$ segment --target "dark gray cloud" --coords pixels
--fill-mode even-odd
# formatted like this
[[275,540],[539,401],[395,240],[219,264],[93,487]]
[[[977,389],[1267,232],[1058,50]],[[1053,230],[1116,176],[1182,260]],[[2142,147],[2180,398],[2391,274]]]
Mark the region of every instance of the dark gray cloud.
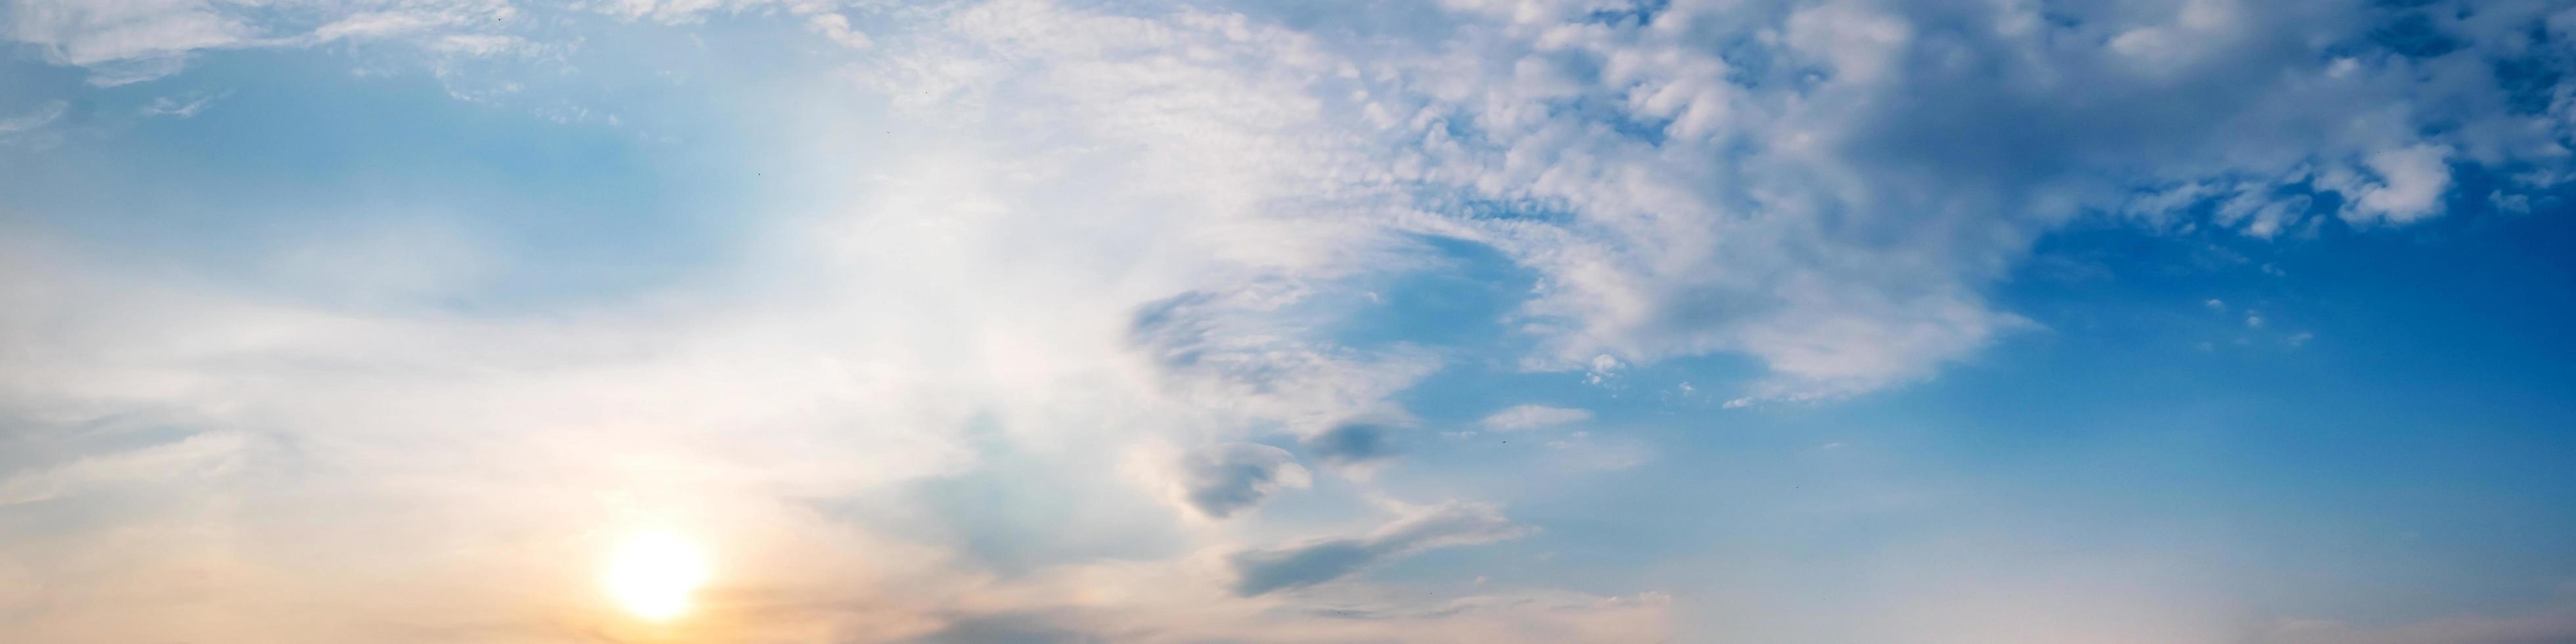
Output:
[[1314,585],[1342,578],[1379,564],[1433,548],[1489,542],[1513,538],[1527,531],[1511,523],[1492,505],[1455,503],[1422,510],[1363,536],[1325,538],[1286,548],[1238,552],[1229,559],[1238,576],[1234,591],[1248,597],[1285,589]]

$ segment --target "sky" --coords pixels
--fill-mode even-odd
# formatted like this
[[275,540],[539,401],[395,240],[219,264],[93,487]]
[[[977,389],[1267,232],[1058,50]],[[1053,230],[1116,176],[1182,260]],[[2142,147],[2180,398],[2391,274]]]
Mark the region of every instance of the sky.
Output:
[[64,643],[1689,642],[1760,644],[2556,644],[2576,631],[2576,55],[2576,1],[2495,0],[0,0],[0,641]]

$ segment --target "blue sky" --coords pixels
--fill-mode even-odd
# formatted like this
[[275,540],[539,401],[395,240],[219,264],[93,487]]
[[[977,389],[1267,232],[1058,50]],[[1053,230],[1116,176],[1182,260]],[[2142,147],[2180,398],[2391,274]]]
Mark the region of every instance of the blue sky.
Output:
[[[1946,0],[1279,2],[418,1],[12,0],[0,4],[0,640],[55,642],[2196,642],[2262,644],[2576,643],[2576,339],[2576,225],[2568,219],[2576,122],[2576,5],[2552,1]],[[682,615],[657,620],[617,608],[620,546],[675,535],[707,563]]]

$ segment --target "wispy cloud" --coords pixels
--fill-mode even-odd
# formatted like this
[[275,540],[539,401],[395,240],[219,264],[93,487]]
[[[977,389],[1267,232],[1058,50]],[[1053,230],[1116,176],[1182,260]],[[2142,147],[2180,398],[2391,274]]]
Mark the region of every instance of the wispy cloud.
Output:
[[1481,425],[1489,429],[1508,431],[1530,429],[1585,421],[1592,418],[1592,413],[1586,410],[1531,404],[1525,404],[1504,409],[1486,417],[1481,421]]
[[224,97],[227,93],[203,93],[179,97],[159,97],[139,110],[144,116],[162,116],[185,119],[193,117],[215,101]]
[[46,102],[29,112],[0,118],[0,141],[33,132],[50,124],[61,118],[68,106],[67,102],[57,100]]
[[1238,576],[1234,588],[1238,594],[1249,596],[1329,582],[1399,558],[1432,548],[1493,542],[1525,535],[1528,529],[1509,523],[1494,507],[1482,505],[1456,504],[1419,509],[1366,535],[1320,539],[1282,548],[1243,551],[1228,557]]

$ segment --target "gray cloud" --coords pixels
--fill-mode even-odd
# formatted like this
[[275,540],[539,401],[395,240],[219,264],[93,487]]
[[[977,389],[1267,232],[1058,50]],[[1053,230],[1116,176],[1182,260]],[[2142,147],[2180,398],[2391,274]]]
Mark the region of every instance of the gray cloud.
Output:
[[1190,455],[1183,467],[1185,498],[1190,505],[1209,517],[1225,517],[1236,511],[1257,505],[1279,490],[1306,487],[1310,481],[1310,475],[1286,450],[1266,445],[1243,443],[1235,443],[1215,447]]
[[1000,614],[969,617],[955,620],[939,631],[915,640],[914,644],[1082,644],[1113,641],[1065,624],[1041,614]]
[[1285,548],[1239,552],[1228,558],[1238,576],[1233,588],[1238,595],[1251,596],[1332,581],[1388,561],[1433,548],[1492,542],[1525,535],[1526,529],[1511,523],[1490,505],[1455,503],[1421,510],[1366,535],[1323,539]]
[[1388,458],[1395,454],[1395,450],[1388,440],[1389,429],[1382,425],[1354,422],[1341,424],[1305,439],[1302,444],[1308,450],[1327,462],[1350,464],[1361,464]]

